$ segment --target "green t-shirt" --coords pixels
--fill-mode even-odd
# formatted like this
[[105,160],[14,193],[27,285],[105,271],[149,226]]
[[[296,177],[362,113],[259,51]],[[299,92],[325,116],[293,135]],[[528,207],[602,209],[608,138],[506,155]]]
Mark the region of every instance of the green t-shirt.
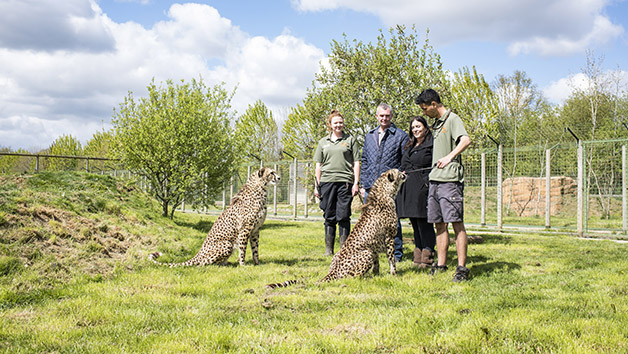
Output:
[[[443,116],[437,119],[433,125],[433,149],[432,166],[435,166],[438,160],[447,155],[456,147],[458,139],[462,136],[468,136],[461,118],[456,114],[448,110]],[[457,155],[445,168],[438,168],[434,167],[429,174],[429,181],[448,182],[464,182],[464,177],[463,168],[460,155]]]
[[321,163],[321,182],[343,182],[354,183],[353,169],[354,161],[359,161],[360,157],[360,152],[357,141],[354,137],[343,133],[343,137],[335,141],[331,141],[331,135],[320,139],[316,150],[314,154],[314,161]]

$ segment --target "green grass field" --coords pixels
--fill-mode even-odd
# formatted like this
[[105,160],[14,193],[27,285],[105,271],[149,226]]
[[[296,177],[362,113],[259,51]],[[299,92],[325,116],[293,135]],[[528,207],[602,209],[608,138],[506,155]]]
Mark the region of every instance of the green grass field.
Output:
[[[195,254],[216,217],[176,213],[174,222],[160,217],[158,205],[119,180],[82,174],[43,174],[22,178],[7,177],[0,180],[0,347],[2,353],[124,353],[128,352],[187,353],[617,353],[628,352],[628,283],[627,264],[628,244],[607,240],[588,240],[559,235],[472,233],[484,237],[484,243],[470,245],[468,265],[473,278],[461,284],[451,282],[456,255],[451,245],[448,273],[433,276],[415,269],[411,262],[410,228],[404,229],[407,259],[399,264],[397,276],[388,275],[385,257],[381,254],[382,275],[317,284],[327,271],[331,259],[323,256],[323,228],[320,222],[292,222],[268,220],[261,231],[259,267],[251,265],[249,249],[246,267],[237,266],[236,254],[225,265],[174,269],[156,266],[146,260],[148,253],[158,250],[164,253],[163,261],[182,261]],[[299,284],[269,291],[264,284],[298,278]]]

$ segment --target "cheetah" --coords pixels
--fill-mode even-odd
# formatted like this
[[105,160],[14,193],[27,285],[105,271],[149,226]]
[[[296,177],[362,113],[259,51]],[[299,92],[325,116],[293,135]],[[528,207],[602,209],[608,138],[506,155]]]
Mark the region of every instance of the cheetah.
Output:
[[278,182],[280,178],[274,170],[269,168],[261,168],[251,174],[246,183],[236,195],[232,198],[231,203],[221,214],[214,223],[200,249],[194,257],[184,262],[178,263],[162,263],[155,260],[162,254],[158,252],[152,253],[149,257],[154,263],[171,267],[188,266],[195,266],[224,263],[231,255],[235,247],[239,248],[238,265],[245,265],[245,254],[248,242],[250,241],[253,264],[259,265],[258,253],[259,239],[259,230],[265,220],[267,213],[267,186]]
[[[373,274],[379,274],[379,252],[386,252],[389,262],[391,275],[396,274],[396,265],[394,255],[394,238],[397,232],[397,218],[395,198],[402,184],[406,179],[406,174],[394,168],[383,173],[376,181],[371,189],[358,221],[340,250],[332,259],[329,273],[319,282],[325,282],[346,277],[356,277],[364,275],[373,267]],[[288,286],[299,282],[293,279],[285,282],[265,285],[270,289]]]
[[329,273],[321,280],[323,282],[346,277],[355,277],[364,275],[373,267],[373,274],[379,274],[379,262],[378,253],[386,251],[388,257],[391,275],[396,274],[396,265],[394,255],[394,238],[397,232],[397,218],[395,198],[402,184],[406,179],[406,175],[395,168],[383,173],[375,182],[369,193],[365,204],[362,208],[362,212],[356,224],[339,252],[335,254],[332,260]]

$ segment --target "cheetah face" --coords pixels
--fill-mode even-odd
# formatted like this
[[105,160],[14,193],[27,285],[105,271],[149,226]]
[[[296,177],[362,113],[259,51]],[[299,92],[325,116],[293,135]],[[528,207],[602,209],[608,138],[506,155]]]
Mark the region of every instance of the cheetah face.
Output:
[[387,184],[387,188],[385,188],[388,193],[393,197],[397,195],[401,186],[407,179],[407,175],[403,172],[397,169],[392,169],[385,172],[382,176],[386,176]]
[[262,182],[265,185],[269,184],[273,185],[277,183],[280,179],[280,176],[273,169],[261,167],[257,172],[257,176]]

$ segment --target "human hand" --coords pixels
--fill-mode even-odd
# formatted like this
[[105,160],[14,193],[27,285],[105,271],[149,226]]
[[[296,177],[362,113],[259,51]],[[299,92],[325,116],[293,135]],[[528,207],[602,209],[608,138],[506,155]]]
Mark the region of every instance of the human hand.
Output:
[[358,184],[354,184],[352,188],[352,196],[354,196],[358,194],[359,192],[360,194],[360,189]]
[[439,168],[443,168],[448,165],[451,161],[451,159],[449,156],[445,156],[437,161],[436,167]]

